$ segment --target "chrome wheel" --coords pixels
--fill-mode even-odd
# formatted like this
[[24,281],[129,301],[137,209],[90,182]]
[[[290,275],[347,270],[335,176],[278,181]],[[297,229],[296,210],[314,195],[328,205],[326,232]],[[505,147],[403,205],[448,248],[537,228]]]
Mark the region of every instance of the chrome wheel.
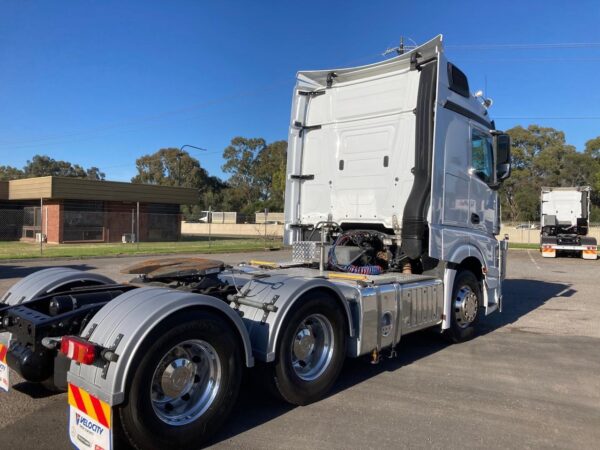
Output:
[[201,340],[188,340],[177,345],[167,352],[158,365],[153,375],[151,387],[151,401],[154,412],[165,424],[178,426],[189,424],[206,412],[213,402],[220,388],[221,382],[221,365],[217,352],[208,342]]
[[318,314],[312,314],[304,319],[297,328],[295,332],[290,351],[293,370],[298,377],[304,381],[313,381],[323,374],[330,364],[334,350],[334,337],[333,328],[329,320],[324,315]]
[[466,285],[461,287],[456,296],[454,302],[455,316],[458,327],[464,328],[468,327],[475,319],[477,315],[478,305],[478,299],[476,294],[471,287]]

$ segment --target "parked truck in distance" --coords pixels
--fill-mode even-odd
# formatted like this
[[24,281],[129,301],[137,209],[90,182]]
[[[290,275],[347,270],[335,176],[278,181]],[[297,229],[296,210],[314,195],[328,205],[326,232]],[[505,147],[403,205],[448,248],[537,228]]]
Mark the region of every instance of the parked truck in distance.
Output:
[[590,201],[591,188],[586,186],[578,187],[543,187],[541,194],[541,223],[540,250],[543,257],[552,258],[556,257],[559,252],[567,252],[580,254],[583,259],[597,259],[597,243],[596,238],[588,236],[589,229]]
[[[368,66],[297,73],[289,128],[285,209],[285,243],[292,247],[292,261],[281,263],[256,261],[229,267],[218,261],[189,258],[149,261],[128,269],[137,278],[124,286],[103,278],[77,278],[76,272],[45,272],[24,279],[8,293],[0,317],[11,366],[38,379],[67,387],[70,408],[68,432],[73,445],[81,449],[108,448],[122,438],[138,449],[199,448],[226,419],[238,395],[242,374],[247,367],[266,391],[291,404],[305,405],[323,398],[337,380],[345,358],[363,357],[376,364],[383,356],[393,357],[398,343],[408,334],[430,327],[457,343],[473,337],[479,320],[502,308],[507,242],[495,239],[500,227],[499,186],[510,174],[510,139],[489,119],[488,102],[471,95],[466,75],[445,58],[441,36],[405,54]],[[71,362],[64,380],[65,359]],[[483,374],[472,375],[475,383]]]

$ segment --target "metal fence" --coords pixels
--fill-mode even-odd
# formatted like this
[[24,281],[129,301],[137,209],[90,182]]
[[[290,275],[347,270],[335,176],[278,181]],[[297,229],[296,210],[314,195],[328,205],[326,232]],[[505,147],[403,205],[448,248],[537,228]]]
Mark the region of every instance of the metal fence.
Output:
[[260,224],[269,223],[282,224],[284,221],[284,212],[259,212],[252,214],[245,214],[237,212],[227,211],[202,211],[197,213],[189,213],[184,215],[184,221],[191,223],[202,223],[225,224]]
[[[256,215],[244,215],[228,212],[211,212],[209,221],[201,221],[201,217],[187,221],[177,205],[124,204],[108,207],[101,202],[62,202],[14,205],[0,205],[0,259],[4,258],[58,254],[55,249],[98,248],[98,254],[109,254],[105,250],[110,247],[117,247],[116,253],[132,253],[135,249],[151,251],[160,247],[160,253],[167,253],[171,249],[179,251],[192,251],[203,243],[213,246],[226,242],[243,242],[247,247],[252,245],[268,247],[280,245],[283,227],[276,223],[266,222],[256,223]],[[77,253],[65,251],[59,254],[69,256]]]
[[128,209],[97,211],[73,210],[66,210],[41,206],[43,207],[12,209],[0,209],[0,241],[26,241],[30,240],[57,243],[82,242],[134,242],[141,239],[148,241],[176,241],[181,239],[181,214],[157,213],[143,210],[139,211],[135,208]]

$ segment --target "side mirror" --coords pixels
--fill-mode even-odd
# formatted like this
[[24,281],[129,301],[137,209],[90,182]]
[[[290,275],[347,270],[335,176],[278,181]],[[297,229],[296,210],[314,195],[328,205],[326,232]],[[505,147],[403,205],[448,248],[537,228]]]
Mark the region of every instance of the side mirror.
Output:
[[494,135],[493,145],[496,158],[496,177],[498,182],[506,180],[511,175],[511,143],[510,136],[504,132]]

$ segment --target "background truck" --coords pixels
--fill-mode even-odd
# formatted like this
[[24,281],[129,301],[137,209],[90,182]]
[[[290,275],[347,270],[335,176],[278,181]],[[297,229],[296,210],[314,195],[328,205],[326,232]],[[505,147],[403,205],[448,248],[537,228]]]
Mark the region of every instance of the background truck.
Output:
[[559,251],[579,253],[585,259],[597,259],[597,243],[596,238],[588,236],[589,224],[591,187],[587,186],[580,187],[543,187],[541,194],[541,236],[540,249],[543,257],[556,257]]
[[[76,448],[106,448],[125,440],[137,448],[198,448],[226,419],[236,399],[245,367],[270,393],[292,404],[303,405],[322,399],[336,381],[346,357],[364,357],[376,364],[382,356],[392,357],[403,335],[432,327],[456,343],[471,338],[481,317],[501,308],[507,243],[498,239],[500,215],[497,188],[510,174],[510,138],[495,128],[484,102],[470,94],[467,77],[444,57],[441,35],[408,53],[369,66],[298,73],[293,96],[289,135],[285,213],[285,244],[292,246],[292,261],[285,263],[259,262],[229,267],[218,261],[189,258],[148,261],[128,269],[139,277],[122,286],[105,279],[85,279],[84,273],[43,271],[24,279],[4,297],[9,304],[0,313],[10,367],[41,380],[51,377],[54,386],[67,386],[70,409],[69,436]],[[71,361],[65,381],[64,361]]]

